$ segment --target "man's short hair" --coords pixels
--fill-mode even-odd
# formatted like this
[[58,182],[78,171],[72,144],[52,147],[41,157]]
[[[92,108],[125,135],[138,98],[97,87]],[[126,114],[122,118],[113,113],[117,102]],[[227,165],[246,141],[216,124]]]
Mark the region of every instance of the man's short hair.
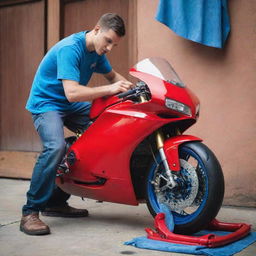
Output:
[[107,29],[105,30],[111,29],[120,37],[124,36],[125,34],[125,25],[123,20],[118,14],[114,13],[107,13],[103,15],[102,15],[98,22],[102,29]]

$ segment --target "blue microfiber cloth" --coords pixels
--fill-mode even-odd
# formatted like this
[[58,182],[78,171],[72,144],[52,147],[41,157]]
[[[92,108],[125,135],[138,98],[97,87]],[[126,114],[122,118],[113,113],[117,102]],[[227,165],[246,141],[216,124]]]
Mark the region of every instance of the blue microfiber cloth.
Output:
[[222,48],[227,38],[230,31],[230,25],[228,11],[227,0],[159,0],[158,8],[156,15],[156,19],[167,26],[177,34],[187,39],[212,47]]
[[[126,245],[131,245],[139,248],[146,249],[171,252],[191,254],[197,255],[220,256],[231,256],[239,252],[247,247],[256,241],[256,232],[251,232],[250,234],[240,240],[232,243],[225,246],[214,248],[210,248],[203,246],[178,244],[160,241],[149,239],[146,237],[138,237],[124,243]],[[174,220],[170,210],[169,210],[168,206],[164,204],[160,204],[160,209],[165,215],[165,219],[166,225],[170,231],[174,231]],[[212,231],[203,230],[193,235],[196,236],[202,236],[211,233],[218,235],[225,235],[231,232],[217,231]]]
[[[242,239],[233,243],[229,244],[225,246],[214,248],[208,248],[203,246],[183,245],[154,240],[149,239],[145,237],[141,237],[135,238],[130,241],[123,243],[126,245],[130,245],[134,246],[138,248],[155,250],[162,251],[179,253],[183,253],[195,255],[221,256],[231,256],[241,251],[256,241],[256,232],[251,232],[249,235]],[[220,235],[221,231],[214,233],[219,235]],[[214,232],[210,231],[209,232],[213,233]]]
[[175,226],[173,216],[171,213],[170,209],[166,204],[160,203],[159,205],[160,207],[160,211],[165,214],[165,223],[167,227],[170,231],[173,231],[174,229],[174,224]]

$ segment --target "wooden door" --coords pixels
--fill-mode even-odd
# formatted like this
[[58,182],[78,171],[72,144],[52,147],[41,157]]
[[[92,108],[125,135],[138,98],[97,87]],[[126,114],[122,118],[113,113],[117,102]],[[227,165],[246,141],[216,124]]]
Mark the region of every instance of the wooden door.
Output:
[[40,141],[34,129],[30,113],[24,108],[29,94],[33,78],[36,71],[37,67],[45,52],[45,1],[41,1],[2,0],[0,3],[0,177],[29,178],[31,174],[38,153],[29,151],[39,151],[41,148]]
[[[137,5],[136,0],[33,0],[1,0],[0,3],[0,177],[10,177],[29,178],[31,174],[38,153],[41,149],[40,141],[34,129],[30,113],[24,109],[30,91],[33,78],[39,64],[47,49],[63,37],[79,31],[92,29],[95,24],[101,15],[107,12],[115,12],[122,16],[126,24],[127,36],[121,40],[121,44],[108,55],[110,61],[115,70],[127,77],[129,67],[137,61],[136,32]],[[91,83],[99,85],[107,82],[100,76],[94,76]]]
[[37,135],[34,130],[32,120],[30,114],[25,110],[25,106],[29,93],[35,72],[40,61],[44,54],[45,46],[45,34],[44,1],[3,1],[0,5],[0,96],[0,151],[35,151],[40,149],[40,143]]
[[[120,0],[87,0],[81,1],[64,1],[63,10],[63,19],[62,36],[64,37],[73,33],[85,30],[90,30],[94,27],[98,20],[103,14],[108,12],[115,13],[119,14],[124,20],[126,27],[126,36],[120,41],[119,45],[112,50],[107,56],[110,61],[113,68],[118,72],[128,78],[128,70],[130,66],[134,59],[132,55],[133,51],[134,50],[129,48],[131,47],[130,42],[134,40],[133,33],[131,33],[131,28],[133,24],[129,19],[130,15],[136,16],[133,12],[135,6],[134,1]],[[95,84],[97,85],[106,84],[106,82],[102,76],[94,74],[89,84]]]

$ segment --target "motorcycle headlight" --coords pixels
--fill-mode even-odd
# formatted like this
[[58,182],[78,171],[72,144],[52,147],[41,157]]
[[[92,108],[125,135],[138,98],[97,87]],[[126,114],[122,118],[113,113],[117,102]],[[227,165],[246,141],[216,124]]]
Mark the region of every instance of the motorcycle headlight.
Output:
[[168,108],[173,110],[184,114],[190,116],[192,116],[191,109],[186,105],[180,102],[167,98],[165,100],[165,106]]

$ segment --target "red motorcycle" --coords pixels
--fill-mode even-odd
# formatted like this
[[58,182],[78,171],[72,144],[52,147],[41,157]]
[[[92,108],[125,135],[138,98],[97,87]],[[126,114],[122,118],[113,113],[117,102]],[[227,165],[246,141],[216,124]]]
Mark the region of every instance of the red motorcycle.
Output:
[[199,116],[199,100],[183,83],[167,61],[160,58],[148,58],[139,62],[134,68],[130,69],[130,74],[140,80],[134,88],[124,93],[109,97],[105,97],[95,100],[92,104],[90,115],[91,123],[82,135],[67,138],[67,152],[57,172],[57,185],[64,191],[69,194],[92,199],[130,205],[136,205],[146,201],[150,213],[154,216],[159,213],[161,204],[167,205],[174,218],[176,233],[190,234],[202,229],[216,216],[221,206],[224,194],[224,180],[221,167],[216,157],[208,147],[201,143],[202,139],[194,136],[182,134],[196,122]]

